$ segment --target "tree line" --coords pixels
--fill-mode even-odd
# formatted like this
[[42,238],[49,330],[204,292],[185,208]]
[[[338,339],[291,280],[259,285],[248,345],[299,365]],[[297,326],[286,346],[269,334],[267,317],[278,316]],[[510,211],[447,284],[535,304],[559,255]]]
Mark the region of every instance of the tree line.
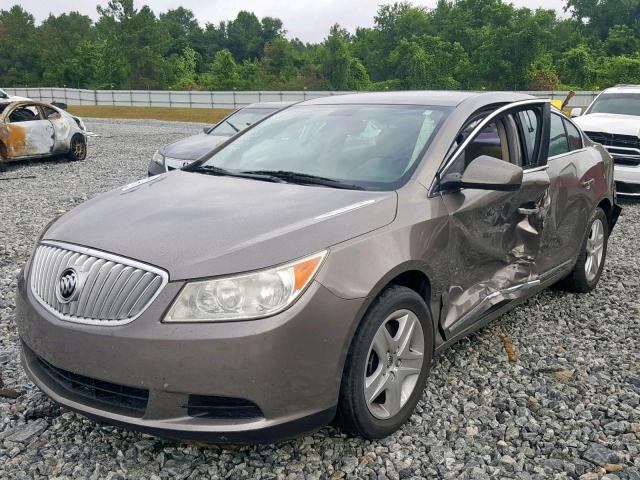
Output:
[[619,83],[640,83],[640,0],[565,0],[565,16],[559,16],[554,10],[518,8],[501,0],[441,0],[431,9],[403,2],[380,6],[372,28],[357,28],[353,34],[335,24],[321,43],[305,43],[296,38],[288,39],[282,21],[273,17],[259,18],[251,12],[242,11],[232,20],[200,26],[191,10],[180,7],[156,15],[148,6],[134,8],[133,0],[110,0],[106,7],[97,6],[98,20],[73,12],[50,16],[39,24],[20,4],[0,12],[0,86],[60,86],[103,89],[248,90],[304,90],[487,89],[599,89]]

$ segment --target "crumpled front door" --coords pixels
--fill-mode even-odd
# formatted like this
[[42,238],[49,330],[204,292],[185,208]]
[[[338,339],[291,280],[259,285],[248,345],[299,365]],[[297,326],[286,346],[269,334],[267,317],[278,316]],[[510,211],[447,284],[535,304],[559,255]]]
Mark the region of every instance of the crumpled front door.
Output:
[[549,201],[549,178],[545,169],[524,174],[522,187],[516,192],[501,192],[466,189],[442,196],[449,213],[449,243],[451,263],[450,284],[443,296],[443,312],[442,325],[448,337],[464,330],[488,313],[510,301],[520,297],[539,285],[536,259],[540,251],[540,240]]

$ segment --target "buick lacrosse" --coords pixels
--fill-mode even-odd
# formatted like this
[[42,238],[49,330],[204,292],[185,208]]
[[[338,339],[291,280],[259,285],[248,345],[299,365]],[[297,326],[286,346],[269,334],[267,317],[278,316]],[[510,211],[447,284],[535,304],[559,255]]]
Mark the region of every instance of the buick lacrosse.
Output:
[[274,441],[334,422],[348,432],[370,438],[387,437],[405,422],[421,397],[434,354],[555,282],[575,292],[588,292],[597,286],[605,261],[608,236],[618,217],[611,156],[546,101],[515,93],[405,92],[345,95],[307,101],[280,111],[246,130],[186,168],[139,181],[89,200],[51,223],[41,235],[19,279],[16,311],[25,369],[36,385],[57,403],[93,418],[166,437],[224,442]]

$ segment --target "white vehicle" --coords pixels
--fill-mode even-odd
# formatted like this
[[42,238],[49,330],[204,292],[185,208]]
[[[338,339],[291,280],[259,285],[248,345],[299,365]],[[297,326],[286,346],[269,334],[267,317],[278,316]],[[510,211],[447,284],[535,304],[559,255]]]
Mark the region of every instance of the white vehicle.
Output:
[[[591,104],[583,114],[574,120],[592,141],[602,144],[609,152],[614,159],[615,167],[615,182],[618,195],[640,198],[640,85],[620,85],[604,90]],[[572,116],[580,115],[580,109],[573,109]]]
[[85,160],[87,152],[87,134],[85,125],[81,119],[51,104],[29,100],[7,100],[0,99],[0,171],[5,169],[7,163],[18,160],[46,157],[57,155],[66,155],[70,161]]
[[9,94],[5,91],[2,89],[0,89],[0,101],[15,101],[30,100],[30,99],[26,97],[14,96]]

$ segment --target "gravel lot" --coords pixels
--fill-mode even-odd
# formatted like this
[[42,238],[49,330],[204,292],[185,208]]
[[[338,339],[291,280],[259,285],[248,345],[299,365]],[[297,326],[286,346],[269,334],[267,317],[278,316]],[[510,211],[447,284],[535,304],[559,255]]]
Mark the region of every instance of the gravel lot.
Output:
[[[15,276],[30,252],[36,238],[49,219],[99,193],[145,176],[148,160],[159,145],[200,130],[200,125],[149,121],[88,120],[88,128],[99,136],[91,139],[88,161],[72,164],[59,160],[17,164],[0,175],[0,371],[6,388],[22,393],[18,399],[0,398],[0,478],[297,478],[501,478],[536,479],[563,478],[640,480],[640,266],[638,259],[640,231],[640,204],[628,204],[610,241],[608,262],[599,287],[593,294],[577,295],[549,289],[480,332],[454,345],[437,359],[422,401],[408,424],[396,435],[375,443],[347,437],[331,427],[299,439],[276,445],[225,447],[175,443],[98,424],[55,406],[28,381],[19,364],[14,305]],[[510,337],[518,356],[516,363],[508,361],[501,335]],[[36,178],[4,179],[32,175]]]

